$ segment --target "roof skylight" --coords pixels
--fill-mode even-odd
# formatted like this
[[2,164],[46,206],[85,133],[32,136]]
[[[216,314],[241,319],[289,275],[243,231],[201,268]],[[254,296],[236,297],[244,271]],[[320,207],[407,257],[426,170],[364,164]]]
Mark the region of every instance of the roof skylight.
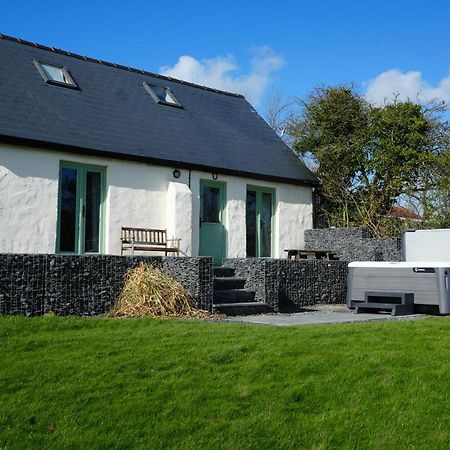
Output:
[[35,60],[34,62],[37,68],[41,75],[44,79],[46,83],[60,86],[64,86],[74,88],[79,88],[68,71],[65,67],[61,67],[46,63],[40,62]]
[[145,89],[150,95],[156,103],[166,105],[182,108],[181,104],[177,100],[169,88],[160,86],[151,85],[145,82],[143,84]]

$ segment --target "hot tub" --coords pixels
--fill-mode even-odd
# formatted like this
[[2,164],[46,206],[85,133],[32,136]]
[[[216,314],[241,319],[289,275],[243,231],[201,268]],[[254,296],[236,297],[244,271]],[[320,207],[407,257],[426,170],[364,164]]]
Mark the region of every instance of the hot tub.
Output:
[[428,262],[410,261],[408,262],[351,262],[348,267],[348,278],[347,307],[352,308],[359,303],[364,302],[365,292],[372,291],[399,293],[414,293],[414,306],[423,306],[435,310],[444,315],[450,314],[450,262]]

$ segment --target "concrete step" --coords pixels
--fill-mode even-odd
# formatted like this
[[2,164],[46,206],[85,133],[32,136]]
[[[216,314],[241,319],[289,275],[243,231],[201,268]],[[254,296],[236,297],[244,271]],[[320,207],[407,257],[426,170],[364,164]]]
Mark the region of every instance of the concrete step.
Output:
[[409,315],[414,313],[414,304],[395,304],[387,303],[369,302],[359,303],[360,304],[355,305],[355,314],[368,313],[379,311],[391,311],[391,316]]
[[240,289],[243,289],[247,280],[245,279],[247,278],[227,277],[215,277],[214,280],[214,290]]
[[214,267],[214,276],[217,277],[233,277],[235,274],[235,269],[230,267]]
[[243,303],[222,303],[213,305],[213,311],[217,313],[224,314],[229,316],[248,315],[260,314],[273,312],[273,308],[265,303],[259,302],[245,302]]
[[213,294],[213,304],[224,303],[238,303],[253,302],[255,298],[255,290],[247,289],[226,289],[222,290],[215,290]]

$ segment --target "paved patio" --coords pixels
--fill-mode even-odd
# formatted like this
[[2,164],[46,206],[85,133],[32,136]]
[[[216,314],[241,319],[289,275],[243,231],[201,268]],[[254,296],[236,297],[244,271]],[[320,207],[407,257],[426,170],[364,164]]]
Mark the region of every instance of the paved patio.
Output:
[[393,317],[388,313],[373,313],[355,314],[344,305],[315,305],[304,309],[302,312],[290,313],[278,313],[229,317],[225,320],[232,322],[240,322],[256,324],[261,324],[281,326],[292,326],[318,324],[349,323],[377,321],[390,321],[413,320],[422,319],[428,317],[426,314],[417,314]]

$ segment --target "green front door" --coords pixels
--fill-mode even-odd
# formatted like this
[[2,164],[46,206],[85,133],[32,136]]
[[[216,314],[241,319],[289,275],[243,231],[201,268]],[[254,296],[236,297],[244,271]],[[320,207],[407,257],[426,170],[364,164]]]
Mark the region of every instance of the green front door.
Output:
[[275,192],[273,189],[254,186],[248,186],[246,200],[246,249],[247,257],[271,257],[273,244],[273,220],[275,200]]
[[199,256],[213,256],[215,264],[220,264],[225,255],[225,229],[224,224],[226,196],[226,183],[220,182],[201,180],[200,183],[200,237]]
[[60,170],[59,189],[58,228],[56,250],[62,253],[102,253],[104,249],[103,242],[105,187],[105,168],[96,166],[62,162]]

